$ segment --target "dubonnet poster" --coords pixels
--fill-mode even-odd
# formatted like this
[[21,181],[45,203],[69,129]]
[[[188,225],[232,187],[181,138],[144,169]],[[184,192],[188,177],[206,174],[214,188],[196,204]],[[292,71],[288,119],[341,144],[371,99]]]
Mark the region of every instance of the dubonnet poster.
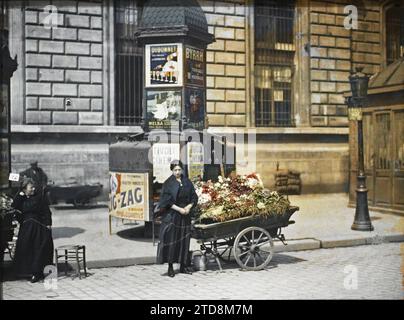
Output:
[[182,70],[183,61],[182,56],[182,44],[165,44],[163,45],[146,45],[146,65],[145,63],[146,71],[146,80],[145,87],[178,86],[182,86],[182,79],[183,75]]

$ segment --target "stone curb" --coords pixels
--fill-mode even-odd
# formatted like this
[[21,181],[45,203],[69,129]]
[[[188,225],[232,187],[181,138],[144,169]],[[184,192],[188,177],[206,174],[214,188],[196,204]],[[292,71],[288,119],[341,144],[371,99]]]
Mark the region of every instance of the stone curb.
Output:
[[[344,247],[350,247],[362,245],[375,245],[385,243],[404,242],[404,234],[400,234],[396,234],[382,235],[376,234],[373,236],[357,236],[342,238],[342,237],[318,239],[313,238],[293,239],[287,240],[287,246],[283,245],[280,241],[275,241],[275,253],[298,251],[308,250],[325,249]],[[91,269],[115,267],[124,267],[134,265],[146,265],[155,263],[156,257],[154,256],[147,256],[143,257],[139,257],[116,259],[87,261],[87,267]]]

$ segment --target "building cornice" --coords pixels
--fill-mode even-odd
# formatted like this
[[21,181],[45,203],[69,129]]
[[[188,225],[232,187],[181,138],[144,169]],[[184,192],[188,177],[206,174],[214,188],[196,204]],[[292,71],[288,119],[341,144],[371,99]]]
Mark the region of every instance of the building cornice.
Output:
[[[80,134],[84,133],[121,134],[125,134],[142,133],[143,131],[140,126],[70,126],[62,125],[58,126],[36,125],[11,125],[11,133],[47,133]],[[301,134],[320,135],[349,135],[349,127],[337,127],[333,128],[327,127],[312,127],[290,128],[252,128],[230,127],[210,127],[207,132],[218,133],[241,133],[246,134],[250,133],[263,134],[278,134],[297,135]]]
[[269,128],[254,128],[216,127],[210,127],[207,131],[214,133],[244,133],[246,134],[255,132],[257,134],[284,134],[297,135],[301,134],[328,135],[349,135],[349,127],[337,127],[333,128],[327,127],[312,127],[290,128],[281,128],[277,127]]
[[37,133],[49,133],[72,134],[90,134],[94,133],[103,134],[128,134],[139,133],[143,132],[140,126],[76,126],[70,126],[62,125],[58,126],[36,125],[11,125],[11,133],[30,133],[28,134]]

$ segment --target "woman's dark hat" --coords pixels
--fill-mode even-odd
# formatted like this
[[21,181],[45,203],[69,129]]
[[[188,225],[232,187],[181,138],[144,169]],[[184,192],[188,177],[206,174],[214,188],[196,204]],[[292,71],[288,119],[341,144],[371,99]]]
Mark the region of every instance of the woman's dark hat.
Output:
[[177,166],[181,167],[181,169],[184,169],[183,163],[179,160],[174,160],[172,161],[171,161],[170,165],[170,169],[171,171]]

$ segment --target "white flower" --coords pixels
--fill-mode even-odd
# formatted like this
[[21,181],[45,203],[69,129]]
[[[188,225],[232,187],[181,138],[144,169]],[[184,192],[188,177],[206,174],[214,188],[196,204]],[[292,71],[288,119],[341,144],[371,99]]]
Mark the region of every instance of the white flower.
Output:
[[260,209],[264,209],[265,208],[265,204],[261,202],[260,201],[257,205],[257,208]]
[[198,204],[204,204],[212,200],[211,199],[211,198],[209,194],[205,193],[206,194],[200,194],[202,195],[198,197]]
[[218,181],[221,183],[223,183],[223,177],[222,176],[218,176]]
[[250,188],[254,189],[259,183],[259,181],[255,179],[251,178],[248,178],[247,180],[247,184]]

